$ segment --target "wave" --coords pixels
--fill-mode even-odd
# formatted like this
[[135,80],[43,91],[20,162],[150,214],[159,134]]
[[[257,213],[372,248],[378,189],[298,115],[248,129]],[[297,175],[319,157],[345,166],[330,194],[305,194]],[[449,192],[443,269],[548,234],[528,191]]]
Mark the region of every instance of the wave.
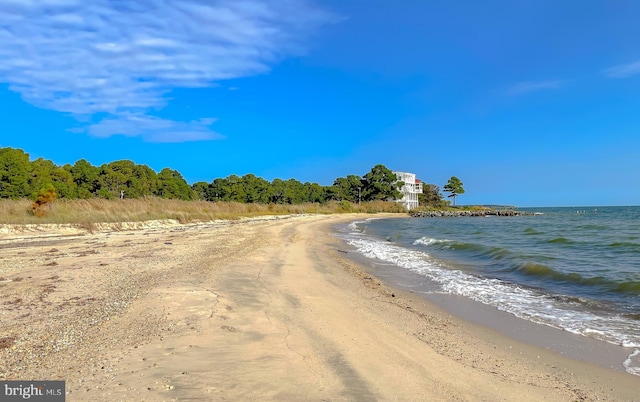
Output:
[[632,281],[620,282],[600,276],[590,277],[586,277],[577,273],[566,273],[558,271],[546,265],[537,263],[527,262],[518,265],[515,271],[528,276],[537,277],[541,279],[550,279],[559,282],[569,283],[584,286],[601,288],[602,290],[607,292],[640,294],[640,281]]
[[628,281],[618,284],[615,288],[611,289],[616,292],[627,293],[634,293],[638,295],[640,295],[640,281]]
[[512,256],[512,252],[507,249],[500,247],[495,246],[491,247],[480,244],[472,243],[457,242],[453,242],[447,247],[453,250],[458,251],[469,252],[475,254],[475,256],[495,260],[502,260],[508,257]]
[[361,231],[361,229],[359,226],[359,224],[361,224],[365,221],[354,221],[350,223],[349,222],[348,228],[354,231]]
[[482,251],[486,250],[486,247],[482,245],[474,243],[456,242],[452,242],[451,246],[449,247],[455,250],[468,251]]
[[636,349],[623,363],[623,365],[628,373],[636,375],[640,375],[640,350]]
[[544,232],[542,232],[530,227],[527,227],[523,232],[524,234],[529,235],[535,235],[544,234]]
[[640,244],[632,242],[628,242],[622,241],[624,242],[616,242],[609,244],[609,247],[619,248],[623,248],[640,249]]
[[[451,268],[445,263],[419,251],[408,250],[392,243],[375,241],[362,238],[350,238],[349,243],[367,257],[390,262],[398,266],[428,277],[438,283],[445,292],[465,296],[477,301],[511,313],[521,318],[588,336],[595,336],[605,341],[630,347],[640,347],[640,336],[627,334],[624,330],[637,321],[630,317],[611,317],[610,314],[598,315],[590,307],[600,310],[605,306],[593,305],[594,300],[554,295],[500,280],[473,275]],[[568,275],[564,276],[551,268],[542,264],[523,264],[521,268],[533,275],[556,276],[569,280],[579,280],[580,275]],[[583,282],[594,281],[607,282],[602,278],[582,278]],[[569,306],[579,304],[579,309],[574,309]]]
[[[491,247],[476,243],[458,242],[452,240],[431,238],[426,236],[414,241],[413,245],[421,245],[431,247],[436,247],[441,250],[448,250],[465,253],[479,263],[491,265],[495,269],[505,273],[514,273],[536,279],[586,288],[594,288],[602,292],[610,292],[620,294],[640,294],[640,282],[635,281],[623,282],[601,276],[587,276],[574,272],[564,272],[553,267],[540,262],[541,256],[531,256],[515,253],[503,247]],[[557,243],[572,244],[575,242],[562,237],[551,240]]]
[[550,267],[546,265],[537,263],[525,262],[515,269],[524,275],[541,277],[546,278],[552,278],[557,280],[570,281],[578,281],[583,278],[578,274],[567,274],[557,271]]
[[497,247],[492,247],[487,250],[485,254],[490,257],[497,260],[502,260],[508,257],[512,254],[509,250],[503,248]]
[[[350,244],[367,257],[380,259],[391,264],[380,264],[381,269],[405,268],[430,279],[421,283],[427,293],[449,293],[467,297],[511,313],[521,318],[627,347],[640,348],[640,334],[637,330],[640,322],[640,279],[637,268],[640,256],[640,221],[634,222],[626,217],[610,220],[603,214],[591,219],[576,219],[569,214],[539,218],[540,222],[519,220],[505,225],[486,220],[476,221],[410,221],[410,226],[402,226],[400,221],[378,221],[365,231],[360,227],[347,236]],[[628,371],[640,375],[640,352],[633,356],[633,362],[624,366]],[[398,242],[384,241],[399,231],[403,236]]]
[[601,276],[586,278],[577,273],[566,273],[558,271],[546,265],[537,263],[525,262],[526,263],[519,264],[515,270],[520,273],[529,276],[533,276],[545,279],[552,279],[556,281],[563,282],[585,285],[586,286],[613,285],[613,283]]
[[575,242],[566,238],[562,237],[558,237],[547,241],[547,243],[566,244],[574,244]]
[[433,246],[443,250],[450,250],[464,252],[469,252],[478,256],[490,255],[491,257],[494,253],[499,254],[504,254],[508,251],[496,247],[490,248],[481,244],[461,242],[445,239],[438,239],[427,237],[426,236],[414,241],[413,245]]
[[621,315],[624,316],[622,317],[629,319],[640,321],[640,313],[626,313]]
[[577,229],[596,230],[602,231],[612,229],[608,226],[602,225],[588,224],[590,225],[582,225],[576,226]]
[[608,310],[606,304],[594,299],[576,296],[568,295],[555,294],[551,294],[547,296],[554,300],[567,304],[578,305],[586,307],[592,309],[604,310]]
[[415,240],[413,244],[416,245],[423,245],[427,246],[435,244],[451,243],[451,241],[446,239],[437,239],[428,237],[424,236],[426,237],[422,237],[419,239]]

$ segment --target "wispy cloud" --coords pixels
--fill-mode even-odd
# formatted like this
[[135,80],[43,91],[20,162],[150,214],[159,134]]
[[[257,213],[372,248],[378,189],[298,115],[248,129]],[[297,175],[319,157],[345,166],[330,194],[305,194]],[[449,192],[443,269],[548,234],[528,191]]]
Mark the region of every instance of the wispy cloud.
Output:
[[156,142],[192,141],[223,138],[221,135],[211,131],[210,126],[214,123],[216,119],[207,118],[194,121],[182,122],[170,120],[134,113],[129,113],[123,112],[113,117],[109,117],[102,120],[85,128],[88,133],[97,137],[107,137],[116,133],[128,136],[142,136],[148,140]]
[[558,80],[553,81],[529,81],[521,82],[517,83],[507,90],[507,93],[511,95],[519,95],[532,92],[551,89],[556,89],[561,87],[566,84],[566,81]]
[[603,71],[605,75],[610,78],[625,78],[633,75],[640,74],[640,61],[636,61],[636,62],[614,66]]
[[219,134],[211,130],[212,119],[183,122],[162,119],[150,116],[150,111],[164,107],[168,101],[167,94],[174,88],[190,88],[209,87],[222,80],[243,77],[267,72],[273,64],[287,56],[303,52],[305,39],[321,25],[332,20],[332,16],[305,0],[77,0],[1,0],[0,5],[0,82],[8,83],[11,90],[19,92],[24,100],[36,106],[74,115],[82,125],[79,131],[103,137],[119,134],[144,137],[147,141],[186,141],[219,138]]

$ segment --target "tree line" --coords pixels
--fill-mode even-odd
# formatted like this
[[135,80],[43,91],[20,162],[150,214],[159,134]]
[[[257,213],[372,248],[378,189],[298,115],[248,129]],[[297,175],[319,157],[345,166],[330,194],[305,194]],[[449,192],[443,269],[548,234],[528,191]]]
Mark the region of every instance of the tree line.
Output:
[[[277,178],[270,182],[253,174],[247,174],[243,176],[231,175],[225,178],[217,178],[211,182],[197,182],[190,186],[178,171],[166,167],[157,173],[149,167],[125,159],[95,166],[83,159],[71,164],[60,166],[42,158],[31,161],[29,155],[20,149],[0,148],[0,198],[38,198],[39,194],[55,192],[56,197],[69,199],[106,198],[137,198],[149,196],[183,200],[230,201],[244,203],[282,204],[325,203],[329,201],[347,201],[353,203],[401,198],[398,190],[404,183],[398,181],[394,173],[379,163],[363,176],[353,175],[337,178],[330,187],[308,182],[303,183],[295,179],[284,180]],[[438,186],[425,184],[419,199],[421,205],[441,207],[444,202]]]

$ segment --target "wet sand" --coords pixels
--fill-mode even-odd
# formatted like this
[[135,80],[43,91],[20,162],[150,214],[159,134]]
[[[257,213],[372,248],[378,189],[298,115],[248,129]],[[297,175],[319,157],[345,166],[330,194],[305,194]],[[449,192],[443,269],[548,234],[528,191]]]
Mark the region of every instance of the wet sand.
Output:
[[638,400],[639,377],[565,357],[542,348],[508,338],[491,329],[461,320],[410,292],[390,288],[347,257],[330,227],[340,221],[358,219],[358,215],[343,216],[313,216],[194,225],[180,225],[95,233],[72,232],[12,233],[0,236],[0,379],[66,379],[69,401],[248,400],[416,400],[513,401]]

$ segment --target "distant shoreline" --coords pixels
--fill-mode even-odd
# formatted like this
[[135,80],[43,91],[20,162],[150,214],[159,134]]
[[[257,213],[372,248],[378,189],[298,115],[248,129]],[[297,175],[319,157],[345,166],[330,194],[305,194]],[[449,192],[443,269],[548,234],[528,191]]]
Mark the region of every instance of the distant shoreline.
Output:
[[509,217],[514,216],[532,216],[539,215],[540,213],[525,211],[508,209],[504,210],[490,209],[486,209],[482,210],[462,210],[458,211],[444,210],[422,211],[412,211],[408,213],[412,217],[424,218],[427,217],[475,217],[498,216],[505,216]]

